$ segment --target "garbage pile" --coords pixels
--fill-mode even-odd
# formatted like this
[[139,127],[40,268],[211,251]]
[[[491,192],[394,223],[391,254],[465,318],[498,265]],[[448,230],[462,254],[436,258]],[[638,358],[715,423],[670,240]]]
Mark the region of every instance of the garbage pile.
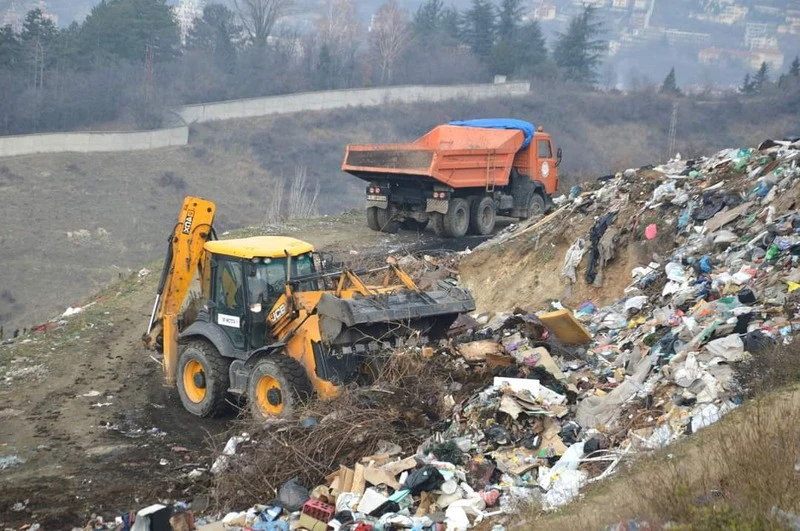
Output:
[[[756,149],[729,149],[710,157],[685,161],[678,157],[665,164],[604,177],[590,190],[575,189],[557,202],[557,212],[497,235],[494,243],[507,241],[571,214],[593,219],[588,232],[575,240],[563,258],[562,276],[567,286],[583,276],[589,284],[601,286],[603,274],[623,244],[654,242],[649,260],[632,269],[623,297],[604,307],[587,300],[570,310],[554,300],[547,309],[527,309],[463,316],[454,324],[450,340],[394,354],[396,378],[353,393],[348,400],[323,403],[294,420],[269,422],[261,432],[235,436],[211,471],[217,476],[217,496],[223,483],[233,484],[233,491],[260,498],[249,510],[194,520],[199,529],[307,530],[467,530],[488,519],[499,531],[521,507],[558,508],[575,498],[583,486],[610,477],[631,454],[660,448],[712,424],[741,404],[748,391],[735,377],[737,365],[790,342],[800,328],[800,142],[766,141]],[[409,256],[398,258],[420,278],[427,274],[433,283],[455,276],[458,260],[445,257]]]

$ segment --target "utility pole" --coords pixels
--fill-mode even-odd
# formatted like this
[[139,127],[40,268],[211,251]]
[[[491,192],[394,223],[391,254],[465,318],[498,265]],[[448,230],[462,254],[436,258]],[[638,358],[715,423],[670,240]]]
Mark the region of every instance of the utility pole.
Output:
[[676,100],[673,104],[673,108],[671,117],[668,143],[667,160],[671,159],[675,152],[676,142],[676,135],[678,116],[678,103]]

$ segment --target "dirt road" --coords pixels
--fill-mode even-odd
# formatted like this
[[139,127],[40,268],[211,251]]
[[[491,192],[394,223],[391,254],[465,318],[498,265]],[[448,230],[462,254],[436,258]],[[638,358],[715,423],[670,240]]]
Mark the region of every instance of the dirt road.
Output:
[[[231,419],[199,419],[184,412],[174,390],[163,388],[159,366],[143,348],[140,339],[146,325],[158,276],[156,271],[140,278],[136,273],[86,302],[83,312],[64,318],[64,325],[0,348],[0,528],[38,522],[47,530],[82,526],[94,512],[108,517],[140,508],[164,498],[186,500],[207,487],[207,478],[194,482],[185,475],[196,468],[207,468],[211,464],[213,436],[222,439]],[[319,220],[282,228],[281,233],[305,238],[321,249],[352,261],[363,256],[424,249],[460,249],[476,245],[483,239],[439,240],[430,233],[386,235],[367,230],[360,219]]]

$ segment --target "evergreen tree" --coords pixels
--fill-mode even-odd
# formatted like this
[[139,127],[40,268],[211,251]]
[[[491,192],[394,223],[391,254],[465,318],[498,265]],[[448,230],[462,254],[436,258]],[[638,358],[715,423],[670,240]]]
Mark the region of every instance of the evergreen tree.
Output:
[[544,36],[542,32],[541,27],[537,21],[530,21],[520,27],[517,34],[516,44],[517,48],[517,72],[529,76],[537,76],[537,69],[546,62],[548,53]]
[[436,33],[442,29],[442,20],[445,10],[443,0],[427,0],[421,4],[415,13],[412,21],[412,25],[415,35],[422,37],[429,37]]
[[463,40],[472,50],[475,55],[481,59],[485,60],[489,58],[493,47],[495,32],[496,15],[494,6],[487,0],[472,0],[471,8],[464,14],[463,35]]
[[585,83],[593,83],[597,75],[596,71],[601,61],[602,52],[606,48],[606,44],[598,38],[602,31],[602,23],[596,20],[596,10],[593,6],[587,5],[581,14],[571,18],[567,31],[559,35],[553,53],[556,63],[562,70],[567,79]]
[[506,39],[511,43],[515,40],[517,31],[519,27],[519,23],[522,13],[522,0],[502,0],[498,16],[497,31],[497,36],[499,40]]
[[329,47],[327,44],[323,44],[320,49],[317,65],[317,78],[319,81],[319,89],[329,89],[334,87],[333,78],[334,71],[333,64],[333,57]]
[[742,94],[751,95],[756,93],[756,86],[749,73],[747,73],[744,78],[743,83],[739,90]]
[[490,65],[494,73],[509,75],[516,72],[519,68],[521,51],[518,44],[519,30],[518,22],[522,14],[521,0],[502,0],[496,29],[497,39],[492,49]]
[[11,25],[6,25],[0,28],[0,68],[11,70],[17,67],[21,59],[21,49],[19,40]]
[[677,84],[676,77],[675,69],[673,66],[670,71],[664,80],[660,92],[663,94],[679,95],[681,93],[679,88]]
[[209,4],[204,8],[202,17],[195,20],[192,28],[187,36],[186,47],[191,50],[200,50],[208,53],[212,56],[217,67],[226,72],[231,73],[235,69],[236,61],[236,48],[234,41],[241,33],[242,27],[236,24],[236,15],[228,8],[219,4]]
[[93,8],[81,26],[80,35],[82,55],[87,62],[94,55],[102,55],[114,58],[140,61],[144,59],[147,46],[153,46],[155,59],[164,59],[175,56],[178,52],[180,43],[178,27],[171,10],[164,0],[108,0],[100,3]]
[[789,75],[796,77],[800,77],[800,56],[796,56],[794,60],[792,62],[789,71]]
[[440,21],[440,28],[443,33],[454,40],[458,40],[461,35],[461,17],[457,9],[452,6],[443,10]]
[[769,82],[769,65],[765,62],[763,62],[753,78],[755,92],[760,92]]

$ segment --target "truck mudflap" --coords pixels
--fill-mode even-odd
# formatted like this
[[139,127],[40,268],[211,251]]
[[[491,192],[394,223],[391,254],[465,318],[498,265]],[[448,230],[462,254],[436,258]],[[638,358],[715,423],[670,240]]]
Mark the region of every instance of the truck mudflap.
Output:
[[467,291],[457,287],[450,287],[442,290],[427,292],[410,290],[369,296],[359,296],[349,299],[343,299],[324,293],[317,307],[323,343],[331,346],[356,344],[365,341],[389,341],[399,337],[424,336],[433,339],[444,337],[449,328],[458,316],[475,310],[475,301]]
[[449,200],[445,199],[440,199],[426,198],[426,212],[434,212],[443,214],[447,214],[449,206]]

